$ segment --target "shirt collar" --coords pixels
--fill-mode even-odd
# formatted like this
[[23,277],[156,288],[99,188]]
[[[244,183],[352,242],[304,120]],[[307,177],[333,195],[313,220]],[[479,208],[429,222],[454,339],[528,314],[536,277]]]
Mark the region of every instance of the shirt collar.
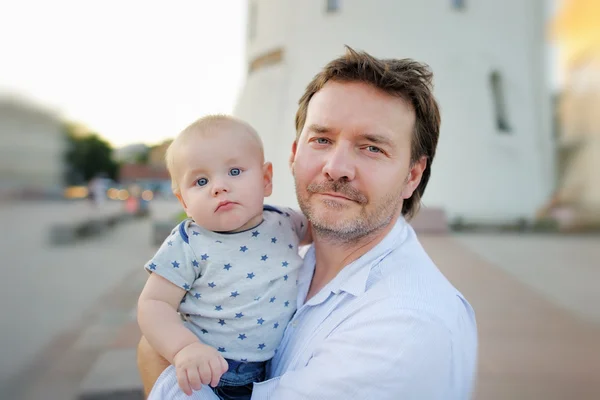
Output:
[[[309,300],[311,305],[315,305],[324,301],[329,297],[330,293],[338,294],[343,291],[356,297],[365,292],[368,280],[373,267],[393,250],[399,246],[399,244],[405,240],[407,232],[407,223],[403,217],[400,217],[395,224],[391,231],[375,247],[359,258],[343,268],[332,281],[327,284],[322,290]],[[302,282],[300,290],[301,299],[305,299],[314,271],[316,259],[312,245],[305,257],[305,267],[299,280]]]

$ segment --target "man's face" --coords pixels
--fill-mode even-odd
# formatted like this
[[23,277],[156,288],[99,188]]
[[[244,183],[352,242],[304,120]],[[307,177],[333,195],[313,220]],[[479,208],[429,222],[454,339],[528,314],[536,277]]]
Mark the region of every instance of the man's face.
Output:
[[322,89],[313,96],[308,106],[306,121],[300,136],[292,148],[291,168],[294,175],[299,206],[312,223],[316,235],[339,241],[354,241],[388,226],[400,216],[403,200],[409,198],[417,187],[426,164],[425,158],[411,166],[410,159],[411,139],[415,121],[415,114],[411,106],[403,100],[389,95],[367,84],[329,81]]

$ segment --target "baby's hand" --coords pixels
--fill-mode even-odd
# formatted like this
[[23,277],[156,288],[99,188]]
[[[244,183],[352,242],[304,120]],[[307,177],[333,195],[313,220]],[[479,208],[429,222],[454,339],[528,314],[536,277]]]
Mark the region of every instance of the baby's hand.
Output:
[[221,377],[228,369],[228,363],[215,349],[202,343],[197,342],[189,345],[180,350],[175,356],[173,360],[176,371],[178,383],[183,392],[188,396],[192,394],[192,390],[200,390],[202,384],[208,384],[215,388]]

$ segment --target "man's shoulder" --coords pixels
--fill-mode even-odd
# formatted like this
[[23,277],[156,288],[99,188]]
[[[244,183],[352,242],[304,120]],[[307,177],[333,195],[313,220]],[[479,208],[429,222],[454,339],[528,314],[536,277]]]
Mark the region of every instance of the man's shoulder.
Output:
[[407,311],[421,313],[439,321],[451,330],[455,330],[456,319],[474,319],[474,311],[464,296],[441,272],[417,241],[416,243],[408,243],[405,248],[400,247],[383,259],[375,268],[380,278],[370,289],[378,293],[379,300],[392,312],[402,313]]

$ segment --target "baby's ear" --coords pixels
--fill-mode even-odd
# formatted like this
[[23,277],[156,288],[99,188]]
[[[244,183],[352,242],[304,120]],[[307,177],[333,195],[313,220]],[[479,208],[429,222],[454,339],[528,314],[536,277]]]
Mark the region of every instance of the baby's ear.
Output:
[[[187,214],[187,206],[179,191],[174,191],[173,193],[177,198],[186,212]],[[189,217],[189,214],[188,215]]]
[[273,173],[272,164],[271,162],[265,162],[263,166],[263,170],[264,192],[264,196],[267,197],[271,195],[273,190],[272,183],[272,177]]

